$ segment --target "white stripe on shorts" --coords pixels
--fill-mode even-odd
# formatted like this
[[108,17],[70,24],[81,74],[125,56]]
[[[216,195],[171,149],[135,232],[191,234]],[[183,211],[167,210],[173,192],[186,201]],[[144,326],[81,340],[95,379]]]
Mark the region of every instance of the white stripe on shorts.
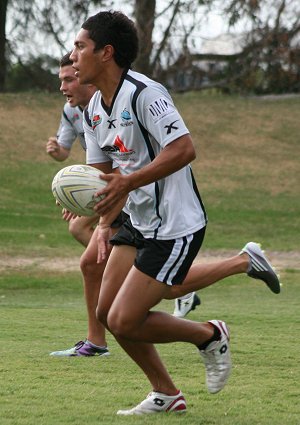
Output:
[[187,235],[186,238],[186,244],[183,252],[180,258],[179,257],[181,251],[184,244],[184,238],[179,238],[175,240],[175,243],[169,257],[160,271],[156,278],[159,281],[164,282],[167,275],[168,277],[166,282],[168,285],[172,285],[172,279],[177,273],[185,259],[189,251],[189,246],[193,239],[193,235]]

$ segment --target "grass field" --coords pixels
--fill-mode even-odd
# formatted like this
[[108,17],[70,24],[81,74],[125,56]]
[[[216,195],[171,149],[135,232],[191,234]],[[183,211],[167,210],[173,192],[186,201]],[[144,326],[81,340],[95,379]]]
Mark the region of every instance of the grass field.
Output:
[[[116,409],[129,407],[140,401],[151,390],[142,374],[120,349],[109,334],[108,341],[112,355],[107,359],[91,358],[54,359],[47,356],[50,351],[68,347],[86,335],[86,316],[79,270],[57,268],[58,262],[79,258],[82,248],[72,240],[54,202],[50,189],[52,177],[63,165],[48,158],[44,148],[47,137],[55,133],[63,102],[60,96],[38,95],[0,95],[1,132],[0,136],[1,176],[0,207],[0,330],[1,350],[0,425],[40,425],[121,424],[256,425],[300,425],[299,308],[299,222],[300,202],[299,169],[300,99],[264,100],[202,95],[191,93],[176,96],[176,101],[192,133],[198,154],[193,168],[208,211],[209,225],[203,252],[223,255],[240,248],[249,240],[259,240],[273,254],[275,261],[284,252],[284,258],[295,259],[290,263],[280,262],[281,279],[284,285],[281,295],[274,295],[261,283],[242,276],[230,278],[199,293],[203,304],[188,318],[203,321],[214,318],[226,320],[231,328],[234,369],[229,383],[222,392],[214,396],[207,393],[203,366],[194,347],[179,343],[158,346],[175,381],[187,397],[188,411],[184,416],[164,415],[157,417],[120,418],[115,415]],[[83,154],[77,146],[70,160],[65,164],[84,162]],[[172,312],[174,303],[165,301],[159,308]]]

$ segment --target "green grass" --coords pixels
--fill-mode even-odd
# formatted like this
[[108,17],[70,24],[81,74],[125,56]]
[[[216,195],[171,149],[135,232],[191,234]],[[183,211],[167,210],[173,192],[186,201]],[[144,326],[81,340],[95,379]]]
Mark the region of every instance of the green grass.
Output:
[[[193,346],[169,343],[158,347],[177,385],[183,390],[188,402],[188,412],[185,416],[163,415],[158,417],[128,418],[116,417],[115,412],[139,402],[151,390],[143,376],[108,334],[111,356],[106,359],[60,359],[48,357],[49,352],[70,346],[85,335],[87,325],[80,272],[62,272],[54,266],[60,258],[78,258],[83,249],[69,235],[50,190],[52,178],[59,169],[68,164],[84,162],[84,155],[77,145],[68,163],[56,163],[45,155],[45,144],[48,137],[55,134],[63,103],[61,97],[43,94],[0,95],[0,115],[1,123],[0,146],[1,161],[0,170],[1,185],[0,198],[0,257],[10,259],[9,267],[3,267],[0,277],[0,326],[1,362],[0,409],[1,425],[18,425],[113,424],[139,424],[252,425],[300,425],[299,392],[299,266],[282,266],[281,279],[284,284],[282,294],[274,295],[261,283],[242,276],[228,279],[201,292],[202,305],[188,317],[196,320],[225,319],[231,328],[234,369],[229,383],[222,392],[214,396],[205,392],[204,369]],[[203,249],[237,250],[248,240],[261,240],[265,247],[274,251],[299,252],[299,219],[300,203],[299,170],[300,98],[275,101],[190,94],[176,95],[176,102],[192,133],[198,155],[193,164],[193,169],[208,211],[209,225]],[[52,270],[43,269],[33,261],[42,257],[53,263]],[[173,302],[163,302],[160,308],[172,312]],[[33,260],[27,267],[19,265],[19,258]]]
[[[234,367],[229,383],[223,391],[216,395],[209,395],[206,390],[204,368],[194,347],[179,343],[159,346],[159,350],[177,384],[185,394],[188,404],[188,413],[183,416],[170,415],[147,418],[119,418],[114,414],[119,407],[126,408],[140,401],[150,389],[142,374],[108,334],[108,341],[112,356],[108,358],[77,358],[61,359],[48,357],[48,352],[71,345],[86,330],[86,317],[82,295],[80,274],[35,273],[25,271],[21,274],[15,273],[2,276],[0,280],[1,360],[1,382],[0,393],[2,425],[61,424],[79,424],[85,421],[93,425],[98,423],[117,424],[136,423],[167,424],[278,425],[299,425],[298,391],[300,378],[298,357],[297,334],[299,327],[299,272],[284,272],[285,290],[280,296],[273,295],[262,283],[249,280],[245,277],[231,278],[201,292],[202,306],[190,314],[190,319],[203,320],[220,316],[229,323],[232,336],[232,352]],[[174,303],[165,301],[158,307],[171,313]]]
[[1,239],[0,246],[2,250],[9,253],[13,252],[28,255],[36,255],[41,252],[45,255],[53,255],[57,249],[57,255],[62,255],[65,248],[69,243],[73,249],[77,248],[77,244],[71,242],[71,238],[66,230],[68,225],[61,219],[61,210],[57,208],[51,191],[51,182],[54,175],[58,169],[63,168],[61,164],[52,163],[47,167],[43,164],[37,162],[34,166],[34,174],[33,171],[33,164],[29,162],[22,162],[17,169],[12,169],[10,164],[4,165],[1,169],[1,173],[6,179],[6,186],[0,196],[1,202],[0,216],[1,218]]
[[[300,146],[299,142],[300,124],[298,113],[300,102],[298,98],[279,100],[271,102],[264,100],[201,95],[197,92],[176,96],[176,102],[191,131],[198,155],[192,166],[209,216],[209,225],[204,247],[210,249],[234,249],[250,239],[261,239],[266,246],[278,250],[290,251],[298,249],[299,243],[296,232],[300,208],[299,165]],[[48,137],[56,132],[61,110],[62,98],[51,95],[13,95],[0,95],[0,115],[2,130],[0,137],[0,154],[3,159],[0,168],[0,176],[2,184],[0,195],[0,251],[30,255],[41,252],[51,255],[55,249],[58,255],[68,255],[78,252],[78,248],[65,231],[66,226],[61,219],[50,190],[52,178],[59,169],[68,164],[84,162],[84,155],[78,145],[67,163],[56,163],[45,154],[45,144]],[[16,134],[15,125],[20,126],[20,133]]]

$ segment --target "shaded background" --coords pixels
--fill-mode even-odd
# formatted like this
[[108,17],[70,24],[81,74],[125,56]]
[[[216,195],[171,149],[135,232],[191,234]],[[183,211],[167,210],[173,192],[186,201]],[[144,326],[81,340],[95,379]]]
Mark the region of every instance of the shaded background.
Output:
[[86,18],[100,10],[113,8],[124,12],[133,18],[136,22],[141,42],[139,55],[135,64],[135,69],[163,82],[169,88],[178,91],[213,88],[229,93],[258,94],[300,92],[300,2],[296,0],[160,0],[131,0],[126,2],[98,0],[89,1],[45,0],[5,0],[0,2],[0,91],[48,90],[55,91],[58,87],[57,75],[58,61],[62,55],[71,49],[75,35]]

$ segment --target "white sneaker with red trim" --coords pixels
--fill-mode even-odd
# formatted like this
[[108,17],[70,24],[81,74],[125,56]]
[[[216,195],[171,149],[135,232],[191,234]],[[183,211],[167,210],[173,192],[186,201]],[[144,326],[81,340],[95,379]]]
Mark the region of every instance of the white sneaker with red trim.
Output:
[[206,369],[206,383],[209,393],[218,393],[225,385],[231,372],[231,360],[229,342],[229,330],[227,327],[225,322],[217,320],[208,321],[220,330],[220,338],[218,341],[214,341],[209,344],[205,350],[200,350],[200,353],[203,359]]
[[152,391],[147,397],[147,398],[135,407],[131,409],[127,410],[121,410],[117,411],[117,415],[136,415],[151,414],[165,412],[169,412],[182,413],[186,412],[186,402],[184,396],[180,390],[177,395],[173,396],[169,396],[159,392]]

